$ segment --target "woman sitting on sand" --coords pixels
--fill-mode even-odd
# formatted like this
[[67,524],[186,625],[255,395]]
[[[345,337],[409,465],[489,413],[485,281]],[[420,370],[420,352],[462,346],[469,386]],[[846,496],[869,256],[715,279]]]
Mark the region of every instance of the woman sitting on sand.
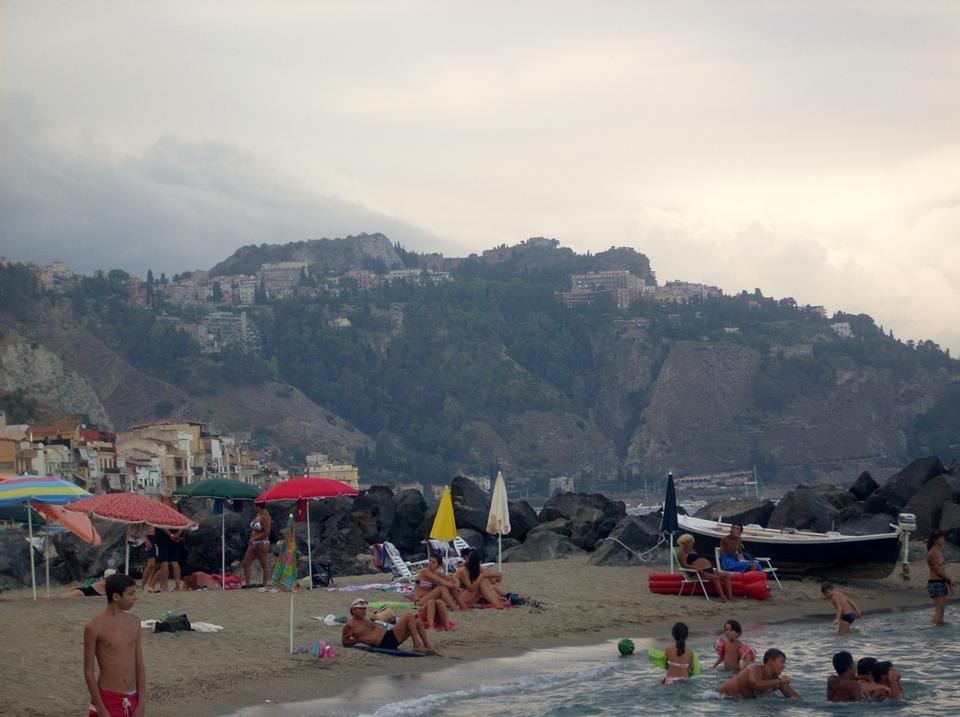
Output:
[[431,555],[426,566],[419,572],[412,600],[416,605],[424,606],[428,600],[441,600],[449,609],[465,609],[464,597],[457,581],[443,573],[440,568],[440,560],[437,555]]
[[677,555],[680,566],[685,569],[697,571],[702,578],[708,580],[714,586],[722,601],[726,602],[733,599],[732,588],[732,577],[729,573],[717,571],[708,558],[694,551],[695,538],[689,534],[683,534],[677,540],[679,548]]
[[499,609],[503,607],[506,594],[500,585],[501,575],[495,571],[483,570],[479,552],[472,550],[467,557],[466,563],[457,570],[454,577],[463,588],[466,602],[473,604],[477,603],[481,598],[494,607]]

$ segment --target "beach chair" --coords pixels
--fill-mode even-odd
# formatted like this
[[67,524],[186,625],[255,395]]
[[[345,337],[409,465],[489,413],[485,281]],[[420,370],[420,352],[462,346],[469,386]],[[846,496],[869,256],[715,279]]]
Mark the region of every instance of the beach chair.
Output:
[[[752,556],[748,559],[760,563],[762,571],[767,574],[768,578],[772,576],[782,593],[786,593],[777,575],[776,569],[772,564],[772,560],[767,557],[756,557]],[[719,547],[714,547],[716,567],[720,570],[720,551]]]
[[685,568],[681,566],[678,555],[679,551],[679,547],[672,547],[672,559],[676,564],[682,578],[678,595],[683,595],[684,587],[689,584],[692,588],[692,592],[696,592],[696,586],[699,585],[700,589],[708,602],[710,599],[705,584],[700,573],[696,570],[689,568]]
[[382,552],[386,555],[386,559],[382,563],[384,568],[389,567],[392,572],[395,582],[414,582],[418,571],[426,565],[426,561],[412,562],[405,561],[400,554],[396,546],[389,542],[385,542],[380,544]]

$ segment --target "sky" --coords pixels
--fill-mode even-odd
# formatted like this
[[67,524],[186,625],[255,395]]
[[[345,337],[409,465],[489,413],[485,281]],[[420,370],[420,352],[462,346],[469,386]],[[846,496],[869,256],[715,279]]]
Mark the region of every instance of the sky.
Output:
[[658,278],[706,282],[732,293],[744,289],[854,313],[867,313],[901,339],[930,339],[960,354],[960,4],[915,1],[665,2],[208,2],[61,2],[4,0],[0,5],[0,254],[17,261],[64,261],[81,272],[118,267],[139,275],[210,267],[240,246],[382,232],[409,249],[459,256],[544,235],[582,252],[628,245],[648,255]]

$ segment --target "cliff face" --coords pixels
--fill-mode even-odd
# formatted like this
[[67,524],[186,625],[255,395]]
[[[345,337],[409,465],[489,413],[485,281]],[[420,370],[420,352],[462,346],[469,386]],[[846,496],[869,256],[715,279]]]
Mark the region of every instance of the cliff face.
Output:
[[313,240],[277,245],[251,245],[242,247],[224,261],[219,263],[210,270],[211,276],[238,274],[256,274],[262,264],[289,261],[306,261],[313,271],[342,273],[362,266],[365,259],[381,262],[388,269],[403,268],[403,263],[390,240],[382,234],[362,234],[343,238]]
[[0,390],[11,391],[22,389],[32,397],[69,415],[87,415],[91,421],[112,428],[112,421],[90,382],[79,373],[67,367],[60,357],[43,346],[16,334],[8,334],[0,344]]

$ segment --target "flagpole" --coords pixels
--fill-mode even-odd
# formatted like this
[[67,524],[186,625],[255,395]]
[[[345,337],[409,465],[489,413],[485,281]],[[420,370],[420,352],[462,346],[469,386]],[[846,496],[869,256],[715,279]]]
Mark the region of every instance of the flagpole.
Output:
[[[225,523],[225,501],[221,505],[221,516],[222,520],[221,539],[221,589],[225,588]],[[266,582],[266,576],[264,576],[264,582]]]

